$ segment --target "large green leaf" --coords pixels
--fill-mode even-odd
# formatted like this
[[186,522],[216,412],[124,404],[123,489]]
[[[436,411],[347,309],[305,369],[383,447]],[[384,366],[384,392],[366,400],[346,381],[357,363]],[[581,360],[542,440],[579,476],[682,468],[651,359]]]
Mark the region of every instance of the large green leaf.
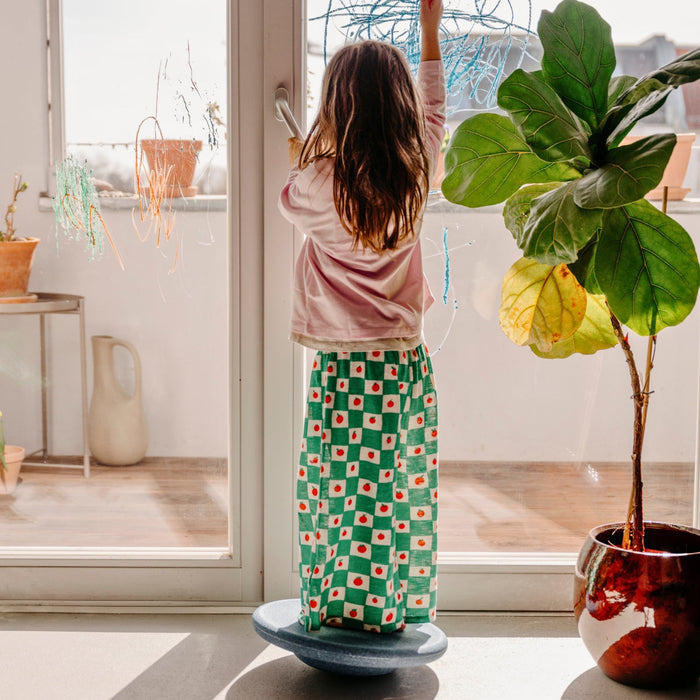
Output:
[[598,233],[579,251],[577,260],[567,265],[570,270],[576,277],[579,283],[590,293],[588,294],[599,295],[603,293],[595,277],[594,258],[598,240]]
[[503,281],[499,321],[504,333],[517,345],[535,345],[543,352],[550,351],[554,343],[573,335],[585,316],[586,304],[586,293],[565,265],[551,266],[541,264],[526,258],[521,258],[510,268]]
[[637,79],[633,76],[623,75],[613,77],[610,81],[608,91],[608,104],[610,107],[615,104],[618,98],[636,83]]
[[561,186],[559,182],[552,183],[543,183],[523,186],[510,197],[506,201],[503,208],[503,216],[506,227],[513,235],[516,240],[520,239],[530,213],[532,200],[543,194]]
[[553,12],[543,11],[538,26],[538,34],[544,50],[542,66],[546,81],[552,85],[570,109],[595,129],[607,111],[608,99],[608,84],[616,64],[614,47],[610,27],[591,6],[574,0],[563,0]]
[[606,162],[602,167],[590,171],[576,183],[574,198],[577,204],[584,208],[598,208],[609,209],[633,202],[641,198],[659,184],[676,142],[676,134],[657,134],[608,151]]
[[601,210],[580,208],[574,201],[574,192],[577,181],[562,184],[559,188],[543,194],[532,201],[529,216],[520,236],[516,240],[524,255],[541,263],[553,265],[574,262],[578,257],[578,253],[596,233],[601,224]]
[[688,233],[676,222],[644,199],[622,207],[606,211],[595,255],[595,276],[613,311],[622,322],[640,335],[653,335],[665,327],[679,324],[694,307],[700,282],[700,270],[694,245]]
[[577,116],[566,107],[555,90],[546,83],[540,71],[532,73],[518,68],[502,83],[498,91],[498,105],[510,113],[512,119],[536,155],[547,161],[561,161],[580,156],[590,159],[591,155],[588,146],[588,138],[585,128]]
[[686,54],[639,79],[625,91],[620,94],[601,127],[601,132],[606,136],[609,143],[614,143],[627,133],[637,121],[653,113],[661,107],[671,91],[681,85],[698,80],[700,76],[700,48]]
[[600,350],[607,349],[616,345],[617,341],[612,325],[608,309],[605,302],[605,296],[588,294],[585,317],[579,327],[572,336],[553,344],[552,350],[548,353],[543,353],[534,345],[530,346],[534,353],[540,357],[547,359],[563,359],[575,353],[584,354],[592,354]]
[[455,131],[446,150],[444,161],[446,174],[442,184],[442,192],[449,201],[469,207],[478,207],[503,202],[523,184],[567,180],[580,177],[580,173],[573,167],[564,163],[548,163],[536,157],[508,117],[490,113],[476,115],[464,121]]

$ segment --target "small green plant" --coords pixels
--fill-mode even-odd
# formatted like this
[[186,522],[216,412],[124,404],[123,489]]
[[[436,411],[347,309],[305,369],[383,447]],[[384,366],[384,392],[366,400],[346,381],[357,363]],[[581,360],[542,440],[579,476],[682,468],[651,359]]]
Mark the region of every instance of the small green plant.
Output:
[[[694,308],[700,283],[700,268],[692,239],[678,223],[643,198],[659,184],[677,139],[673,133],[655,134],[623,146],[622,139],[640,119],[658,110],[676,87],[700,79],[700,48],[638,79],[627,75],[612,77],[617,62],[610,27],[591,6],[575,0],[563,0],[553,12],[543,11],[537,27],[543,50],[541,69],[531,73],[518,68],[499,86],[498,106],[508,114],[482,113],[467,119],[457,128],[446,151],[442,192],[448,200],[472,208],[504,202],[503,219],[523,254],[504,277],[499,321],[508,338],[546,358],[564,358],[576,352],[588,354],[620,344],[629,368],[634,404],[632,493],[625,531],[624,546],[644,550],[641,460],[656,336],[661,329],[681,323]],[[639,372],[623,324],[638,334],[649,337],[644,372]]]
[[5,231],[0,230],[0,241],[10,241],[14,240],[15,233],[14,222],[14,215],[16,211],[16,202],[19,194],[28,188],[28,183],[22,180],[21,176],[15,172],[14,177],[12,198],[7,208],[5,216]]

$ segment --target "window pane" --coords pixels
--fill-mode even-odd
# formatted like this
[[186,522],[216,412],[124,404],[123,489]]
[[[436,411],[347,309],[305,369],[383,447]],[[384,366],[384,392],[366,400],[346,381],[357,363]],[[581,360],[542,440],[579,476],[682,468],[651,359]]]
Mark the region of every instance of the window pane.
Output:
[[[440,546],[442,551],[577,552],[588,529],[598,523],[625,519],[631,476],[632,407],[630,386],[623,354],[618,347],[592,356],[578,356],[562,361],[544,361],[525,348],[514,347],[498,328],[501,278],[521,254],[503,224],[500,207],[471,211],[444,201],[438,187],[431,194],[422,232],[425,271],[437,301],[426,316],[425,337],[433,355],[440,402]],[[697,389],[697,312],[683,326],[666,330],[659,337],[644,457],[647,518],[691,524]],[[592,1],[612,26],[620,72],[640,76],[694,47],[700,8],[689,0],[677,3],[671,17],[650,3]],[[349,6],[362,11],[361,3],[308,1],[308,27],[308,57],[309,101],[307,120],[310,124],[318,104],[324,45],[332,50],[343,41],[337,30],[346,20]],[[642,126],[643,131],[694,131],[700,118],[696,92],[678,91],[664,109]],[[513,50],[505,65],[505,75],[522,61],[522,67],[534,71],[542,53],[536,35],[527,39],[513,29]],[[494,109],[468,92],[450,98],[450,130],[477,110]],[[671,212],[694,237],[700,235],[698,216],[682,202]],[[691,197],[700,194],[697,146],[685,179]],[[532,26],[535,30],[541,9],[553,9],[557,3],[532,0]],[[633,346],[641,364],[645,363],[646,338]],[[527,16],[527,3],[499,3],[503,11],[511,5]],[[328,26],[323,18],[329,8],[333,11]],[[458,3],[445,1],[446,9],[456,9]],[[476,27],[472,32],[487,35],[486,29]]]

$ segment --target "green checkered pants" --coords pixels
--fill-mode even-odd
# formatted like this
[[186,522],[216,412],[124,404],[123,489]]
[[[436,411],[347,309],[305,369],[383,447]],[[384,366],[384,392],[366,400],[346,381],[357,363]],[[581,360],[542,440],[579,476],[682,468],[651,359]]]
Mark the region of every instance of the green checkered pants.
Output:
[[297,504],[301,552],[301,622],[307,630],[319,629],[323,623],[386,633],[402,629],[406,623],[434,621],[436,608],[437,516],[437,402],[431,363],[424,346],[405,351],[341,352],[317,353],[313,366],[307,398],[307,410],[297,483]]

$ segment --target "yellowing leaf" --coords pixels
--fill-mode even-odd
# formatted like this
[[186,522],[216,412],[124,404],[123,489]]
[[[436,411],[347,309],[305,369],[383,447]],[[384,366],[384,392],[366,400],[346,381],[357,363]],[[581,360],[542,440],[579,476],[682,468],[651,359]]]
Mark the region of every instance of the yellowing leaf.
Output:
[[502,330],[517,345],[535,345],[542,352],[549,352],[554,344],[573,335],[580,325],[586,313],[587,293],[564,264],[553,266],[541,264],[527,258],[521,258],[510,268],[503,281],[499,319]]
[[586,310],[586,314],[581,324],[574,334],[568,338],[555,343],[549,353],[542,352],[534,345],[530,345],[533,352],[540,357],[547,359],[563,359],[575,353],[586,354],[592,354],[600,350],[610,348],[617,344],[617,339],[613,330],[608,309],[605,303],[605,296],[588,294]]

